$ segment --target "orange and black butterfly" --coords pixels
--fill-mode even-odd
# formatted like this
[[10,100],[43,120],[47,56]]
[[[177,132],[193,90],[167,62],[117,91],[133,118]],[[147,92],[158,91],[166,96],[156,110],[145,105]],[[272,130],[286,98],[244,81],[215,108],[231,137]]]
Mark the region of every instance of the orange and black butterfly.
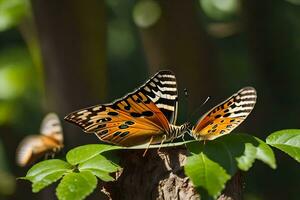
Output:
[[165,70],[157,73],[138,89],[122,98],[109,104],[99,105],[94,106],[76,111],[71,113],[64,118],[66,120],[80,126],[86,133],[95,133],[99,139],[106,142],[124,146],[132,146],[144,144],[154,144],[172,140],[182,135],[188,131],[188,124],[184,124],[180,126],[176,126],[175,124],[177,116],[177,106],[178,102],[177,85],[175,76],[171,71]]
[[26,166],[31,164],[39,158],[49,153],[52,154],[60,150],[63,146],[63,136],[61,124],[59,119],[57,115],[53,113],[48,113],[45,117],[42,122],[39,135],[30,135],[24,138],[19,145],[16,155],[16,160],[18,165],[22,167]]
[[211,140],[229,133],[239,125],[243,122],[253,109],[255,105],[257,97],[256,90],[252,87],[245,87],[240,90],[202,116],[190,133],[195,139],[202,140]]

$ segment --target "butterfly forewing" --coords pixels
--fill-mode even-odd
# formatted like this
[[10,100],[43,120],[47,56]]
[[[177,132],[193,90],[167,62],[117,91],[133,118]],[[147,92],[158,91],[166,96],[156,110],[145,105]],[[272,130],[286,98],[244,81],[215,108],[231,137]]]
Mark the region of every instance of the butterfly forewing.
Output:
[[168,120],[170,124],[176,124],[177,114],[178,96],[176,78],[173,72],[168,70],[158,71],[154,76],[138,89],[139,90],[149,97],[152,102],[158,107]]
[[138,89],[121,99],[116,101],[111,104],[99,105],[80,110],[69,114],[65,119],[80,126],[85,132],[94,133],[102,140],[107,142],[125,146],[130,146],[142,144],[149,142],[150,140],[154,143],[161,142],[164,134],[169,132],[169,123],[176,121],[177,103],[177,93],[175,75],[169,71],[160,71]]
[[256,102],[257,95],[255,89],[251,87],[245,87],[220,104],[213,108],[200,119],[195,127],[193,128],[192,133],[195,138],[202,140],[211,140],[223,135],[229,133],[241,123],[243,122],[253,109]]

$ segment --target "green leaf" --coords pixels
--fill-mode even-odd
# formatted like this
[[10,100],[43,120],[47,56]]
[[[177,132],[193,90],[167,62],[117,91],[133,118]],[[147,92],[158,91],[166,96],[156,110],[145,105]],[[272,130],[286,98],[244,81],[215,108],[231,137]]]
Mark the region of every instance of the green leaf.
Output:
[[[265,143],[261,140],[253,136],[244,134],[230,134],[211,141],[206,141],[205,143],[197,141],[186,144],[189,150],[192,154],[192,156],[188,158],[187,164],[189,172],[186,172],[196,186],[200,186],[207,190],[210,195],[214,196],[220,193],[225,186],[226,180],[237,172],[237,168],[246,171],[250,169],[253,165],[255,159],[259,159],[269,165],[270,167],[274,168],[276,167],[275,158],[274,154],[271,148]],[[216,186],[212,186],[209,184],[201,185],[202,183],[198,183],[203,176],[201,175],[197,175],[198,165],[201,166],[201,171],[204,165],[203,163],[208,159],[213,162],[219,166],[216,168],[221,168],[226,171],[226,176],[224,173],[220,173],[220,179]],[[214,174],[208,173],[206,178],[215,180]],[[193,171],[192,167],[195,167],[194,171]],[[195,179],[196,183],[193,181]],[[205,159],[202,157],[205,156]]]
[[89,171],[99,178],[104,181],[112,181],[115,179],[108,174],[119,170],[120,168],[119,166],[112,162],[108,160],[103,156],[102,155],[98,155],[80,164],[79,165],[78,167],[79,171]]
[[71,164],[74,165],[84,162],[98,155],[103,152],[117,149],[121,149],[123,147],[109,145],[103,144],[90,144],[88,145],[80,146],[73,149],[68,152],[66,156],[67,161]]
[[38,192],[42,189],[61,178],[64,174],[71,171],[72,170],[72,166],[68,163],[64,161],[56,159],[50,159],[52,160],[48,160],[40,162],[35,165],[29,169],[26,176],[23,178],[32,182],[32,191],[34,192]]
[[79,200],[83,199],[93,192],[93,191],[96,187],[97,183],[97,178],[91,173],[87,171],[83,171],[85,172],[74,173],[76,172],[69,173],[63,177],[56,190],[56,193],[59,200]]
[[274,154],[271,148],[261,140],[253,136],[245,134],[230,134],[211,141],[206,141],[205,146],[203,143],[199,142],[188,143],[187,145],[190,151],[196,154],[202,152],[214,161],[219,163],[229,174],[233,175],[237,171],[237,167],[242,170],[246,171],[250,169],[254,163],[255,159],[259,159],[269,165],[270,167],[274,168],[276,167],[275,158]]
[[281,150],[289,155],[297,161],[300,162],[300,130],[298,129],[289,129],[287,130],[283,130],[275,132],[268,136],[266,140],[267,144],[268,144]]
[[196,187],[202,187],[206,189],[211,196],[216,197],[217,197],[225,186],[225,183],[230,179],[230,175],[228,175],[224,169],[217,163],[209,159],[204,153],[199,153],[201,154],[194,155],[187,158],[187,162],[185,166],[184,165],[185,172],[191,179],[193,183]]
[[246,143],[245,146],[244,155],[241,156],[236,158],[238,164],[238,168],[244,171],[246,171],[250,169],[253,164],[255,160],[256,156],[256,152],[257,152],[256,148],[251,144],[250,143]]
[[26,14],[28,14],[29,10],[28,2],[25,0],[0,0],[0,31],[2,31],[6,30],[11,27],[17,25]]
[[276,167],[276,161],[274,153],[270,146],[268,145],[263,141],[258,138],[255,137],[255,138],[259,143],[258,147],[257,148],[256,155],[256,159],[257,159],[267,164],[273,169],[277,168]]

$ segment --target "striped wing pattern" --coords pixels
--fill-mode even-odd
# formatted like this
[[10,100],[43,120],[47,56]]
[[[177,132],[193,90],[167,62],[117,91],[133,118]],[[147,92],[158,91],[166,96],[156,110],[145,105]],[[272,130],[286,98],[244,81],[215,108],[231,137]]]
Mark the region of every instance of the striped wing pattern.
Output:
[[239,125],[243,122],[253,109],[256,102],[257,97],[256,90],[252,87],[245,87],[234,94],[226,100],[215,107],[208,112],[201,118],[193,129],[192,134],[196,139],[203,140],[212,140],[216,138],[229,133]]
[[124,146],[132,146],[146,143],[150,141],[153,143],[157,143],[162,141],[165,135],[166,139],[172,137],[167,134],[170,133],[170,122],[175,122],[177,109],[177,97],[176,80],[173,73],[165,70],[166,71],[160,71],[138,89],[122,98],[110,104],[98,105],[76,111],[71,113],[64,118],[66,120],[80,126],[86,133],[94,133],[103,141]]
[[173,72],[168,70],[163,70],[158,72],[149,80],[136,91],[135,92],[139,91],[139,90],[143,92],[146,96],[148,96],[153,103],[158,107],[168,120],[170,124],[176,124],[177,114],[178,96],[176,78]]

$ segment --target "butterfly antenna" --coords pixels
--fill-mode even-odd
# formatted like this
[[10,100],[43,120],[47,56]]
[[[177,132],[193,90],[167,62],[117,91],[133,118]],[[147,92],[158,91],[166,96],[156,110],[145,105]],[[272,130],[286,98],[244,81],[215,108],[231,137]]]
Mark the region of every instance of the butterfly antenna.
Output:
[[188,119],[189,107],[189,101],[188,96],[189,98],[189,93],[187,88],[184,88],[184,98],[185,96],[184,100],[184,104],[186,108],[185,111],[184,115],[185,119]]
[[196,113],[197,114],[204,105],[209,101],[210,97],[208,96],[202,104],[196,108],[194,112],[189,116],[189,120],[187,121],[190,121],[193,117],[193,115],[194,117]]

